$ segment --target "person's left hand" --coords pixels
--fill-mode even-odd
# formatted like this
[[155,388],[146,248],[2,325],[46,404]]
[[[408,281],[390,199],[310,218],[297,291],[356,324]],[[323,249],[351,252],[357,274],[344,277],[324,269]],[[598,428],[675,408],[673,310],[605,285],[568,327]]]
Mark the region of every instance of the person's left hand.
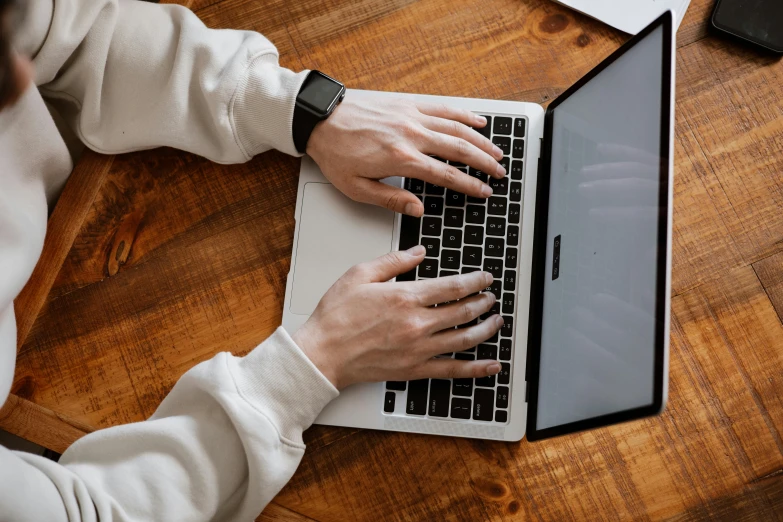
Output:
[[318,124],[311,134],[306,151],[318,165],[325,176],[340,190],[353,200],[382,206],[397,212],[418,216],[423,215],[423,204],[415,195],[406,190],[383,184],[379,180],[395,176],[415,178],[471,196],[487,198],[492,194],[491,188],[485,183],[452,166],[429,155],[463,163],[496,178],[502,178],[507,171],[497,162],[503,157],[502,151],[490,141],[472,128],[483,128],[487,123],[485,119],[469,111],[441,105],[414,103],[401,100],[352,100],[349,92],[344,102],[339,105],[328,119]]

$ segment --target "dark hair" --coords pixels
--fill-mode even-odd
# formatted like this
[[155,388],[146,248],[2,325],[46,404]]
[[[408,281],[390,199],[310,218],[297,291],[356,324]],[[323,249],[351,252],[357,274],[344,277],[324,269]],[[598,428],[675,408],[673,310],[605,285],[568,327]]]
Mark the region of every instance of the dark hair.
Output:
[[15,11],[18,4],[18,0],[0,0],[0,108],[4,105],[6,100],[10,97],[14,87],[14,71],[12,65],[11,58],[10,31],[11,19],[16,13],[11,11]]

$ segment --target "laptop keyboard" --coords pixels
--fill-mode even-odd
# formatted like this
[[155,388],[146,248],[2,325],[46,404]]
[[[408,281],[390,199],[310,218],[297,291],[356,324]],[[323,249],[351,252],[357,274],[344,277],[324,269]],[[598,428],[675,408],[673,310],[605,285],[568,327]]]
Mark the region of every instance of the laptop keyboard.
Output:
[[499,375],[475,379],[433,379],[387,382],[383,412],[394,413],[396,401],[405,399],[405,415],[504,423],[508,420],[514,349],[513,342],[519,236],[521,228],[523,175],[524,170],[526,118],[484,114],[488,122],[486,128],[476,130],[491,140],[505,153],[501,163],[506,168],[507,176],[500,180],[457,162],[447,162],[469,175],[490,184],[494,194],[488,199],[472,197],[415,179],[405,179],[405,188],[418,196],[423,202],[425,210],[421,218],[402,216],[400,238],[401,251],[421,243],[426,249],[426,257],[416,270],[398,276],[396,281],[410,281],[484,270],[493,274],[495,280],[486,290],[494,293],[498,300],[490,312],[459,328],[472,326],[494,314],[501,314],[505,322],[500,332],[483,343],[469,350],[440,356],[464,360],[491,359],[500,361],[502,369]]

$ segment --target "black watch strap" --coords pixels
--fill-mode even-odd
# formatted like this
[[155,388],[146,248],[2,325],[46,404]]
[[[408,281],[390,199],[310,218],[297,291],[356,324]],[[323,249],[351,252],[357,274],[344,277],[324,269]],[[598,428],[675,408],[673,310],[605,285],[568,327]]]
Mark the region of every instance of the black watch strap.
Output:
[[315,127],[322,119],[309,111],[297,106],[294,111],[292,126],[292,131],[294,144],[297,151],[302,154],[306,153],[306,148],[311,134]]

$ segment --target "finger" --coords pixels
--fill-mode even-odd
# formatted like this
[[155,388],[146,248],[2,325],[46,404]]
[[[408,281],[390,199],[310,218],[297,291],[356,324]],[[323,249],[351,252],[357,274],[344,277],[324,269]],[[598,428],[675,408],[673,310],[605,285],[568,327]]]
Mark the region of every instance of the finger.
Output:
[[358,179],[358,195],[354,198],[361,202],[375,205],[386,208],[395,212],[406,214],[415,217],[419,217],[423,214],[424,208],[422,202],[415,195],[408,191],[400,188],[390,186],[379,181],[366,179]]
[[422,162],[416,171],[406,174],[410,177],[413,177],[443,187],[448,188],[467,195],[476,197],[487,198],[492,195],[492,190],[488,185],[458,169],[434,158],[423,156]]
[[474,347],[491,337],[500,330],[503,324],[503,318],[499,315],[494,315],[485,321],[471,327],[463,329],[452,329],[443,331],[435,334],[422,346],[422,350],[428,355],[433,356],[444,353],[464,351]]
[[493,283],[493,277],[491,273],[478,271],[470,273],[418,281],[410,283],[424,307],[461,299],[486,288]]
[[434,333],[443,330],[468,323],[472,321],[490,310],[497,300],[496,296],[491,292],[485,292],[450,304],[429,309],[426,314],[431,324],[430,331]]
[[478,148],[494,157],[498,161],[502,159],[503,155],[502,150],[491,142],[490,140],[466,125],[457,121],[437,117],[425,116],[422,122],[423,126],[433,131],[463,139],[471,143]]
[[498,374],[502,368],[499,362],[490,360],[464,361],[452,359],[430,359],[419,367],[413,371],[412,379],[435,378],[451,379],[460,378],[479,378]]
[[426,131],[427,133],[424,140],[422,152],[435,155],[453,161],[457,161],[484,172],[496,178],[502,178],[506,173],[505,168],[496,161],[492,156],[466,140],[438,132]]
[[426,250],[423,246],[418,245],[404,251],[395,251],[370,261],[356,265],[349,271],[348,276],[353,279],[360,282],[383,282],[388,281],[396,276],[409,271],[419,265],[424,258]]
[[467,110],[453,107],[443,104],[421,103],[417,103],[416,106],[421,113],[427,115],[456,121],[472,127],[483,128],[487,123],[486,118]]

